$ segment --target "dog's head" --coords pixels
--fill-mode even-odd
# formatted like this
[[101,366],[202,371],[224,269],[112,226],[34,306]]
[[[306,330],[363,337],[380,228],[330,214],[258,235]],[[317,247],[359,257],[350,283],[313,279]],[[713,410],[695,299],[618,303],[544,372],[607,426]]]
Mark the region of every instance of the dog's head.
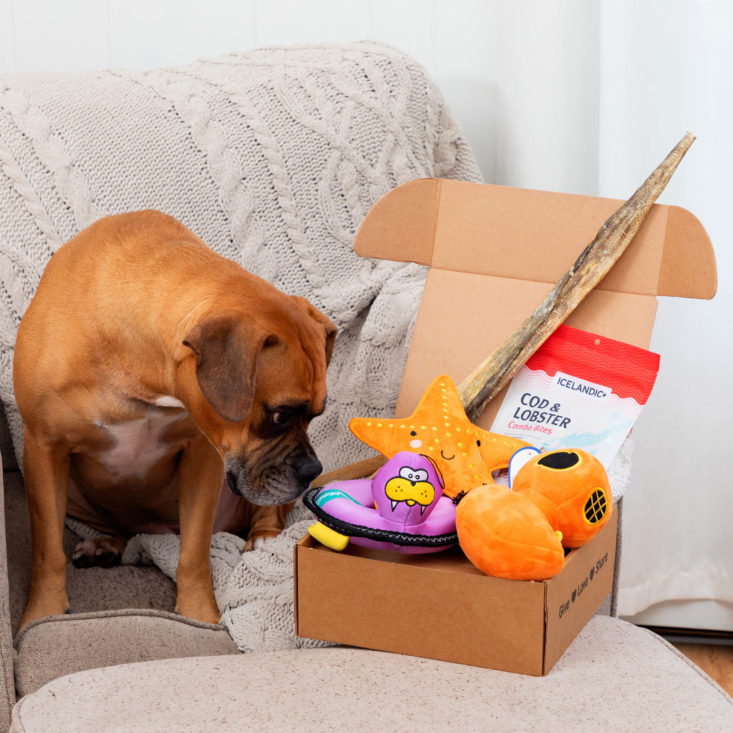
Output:
[[254,310],[234,308],[207,314],[187,333],[183,343],[188,352],[179,366],[179,382],[188,387],[186,404],[191,414],[222,457],[227,482],[232,491],[259,505],[283,504],[295,499],[323,469],[306,435],[309,422],[323,411],[326,395],[326,372],[336,333],[333,323],[301,297],[283,296]]

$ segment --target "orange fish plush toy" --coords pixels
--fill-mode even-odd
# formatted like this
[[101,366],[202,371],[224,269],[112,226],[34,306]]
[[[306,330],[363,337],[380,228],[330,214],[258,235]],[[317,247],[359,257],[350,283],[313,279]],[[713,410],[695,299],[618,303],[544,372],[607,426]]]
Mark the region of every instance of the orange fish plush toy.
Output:
[[607,522],[611,515],[612,495],[606,472],[601,463],[592,455],[579,449],[540,453],[520,468],[511,482],[511,488],[496,485],[478,487],[470,491],[457,507],[456,525],[460,546],[470,561],[484,573],[497,577],[522,580],[543,580],[558,574],[564,566],[564,548],[577,548],[590,541]]
[[553,530],[542,511],[526,496],[512,491],[507,487],[494,484],[474,488],[461,500],[456,511],[456,526],[460,547],[471,563],[484,573],[495,577],[519,580],[544,580],[560,572],[564,565],[564,551],[559,536]]

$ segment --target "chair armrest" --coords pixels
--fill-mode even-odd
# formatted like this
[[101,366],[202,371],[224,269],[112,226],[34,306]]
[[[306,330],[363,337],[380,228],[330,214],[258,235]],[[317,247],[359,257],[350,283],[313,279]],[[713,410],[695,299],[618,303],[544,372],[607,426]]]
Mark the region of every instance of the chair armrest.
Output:
[[10,621],[9,594],[5,521],[4,486],[2,470],[2,460],[0,456],[0,732],[4,732],[9,728],[11,711],[15,701],[15,693],[13,663],[13,642]]

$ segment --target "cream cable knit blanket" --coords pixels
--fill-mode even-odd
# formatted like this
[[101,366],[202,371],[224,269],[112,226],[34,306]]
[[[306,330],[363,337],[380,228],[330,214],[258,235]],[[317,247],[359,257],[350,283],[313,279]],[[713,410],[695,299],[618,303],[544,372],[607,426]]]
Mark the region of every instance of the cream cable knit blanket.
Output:
[[[293,551],[295,543],[306,534],[308,526],[314,522],[313,517],[303,505],[299,504],[289,515],[285,530],[277,537],[264,540],[262,545],[243,554],[244,541],[230,534],[218,533],[213,536],[211,546],[211,570],[216,601],[222,613],[222,622],[240,651],[270,651],[328,645],[324,642],[296,637],[294,631]],[[180,545],[179,536],[172,535],[137,535],[128,544],[122,558],[123,564],[154,564],[174,581]],[[84,532],[84,528],[75,523],[74,530]]]
[[[326,470],[363,458],[370,452],[349,434],[346,423],[354,415],[388,415],[393,410],[424,280],[424,269],[412,264],[362,260],[352,250],[353,237],[361,219],[378,198],[403,181],[428,176],[481,180],[474,157],[435,87],[418,64],[395,50],[369,42],[342,46],[271,48],[198,62],[186,67],[137,72],[106,71],[81,74],[0,76],[0,396],[7,414],[16,455],[22,452],[22,424],[14,402],[11,360],[17,327],[52,253],[65,241],[103,215],[152,207],[177,217],[214,249],[290,293],[303,295],[336,322],[340,331],[328,377],[329,400],[325,414],[313,423],[310,435]],[[287,644],[292,620],[278,617],[280,601],[292,603],[292,570],[283,559],[306,526],[295,519],[289,532],[239,561],[236,538],[218,536],[213,550],[217,589],[231,632],[242,648],[278,648]],[[126,559],[142,559],[141,546],[165,570],[177,556],[176,537],[160,537],[132,543]]]
[[[240,651],[268,651],[328,645],[324,642],[296,637],[294,631],[293,564],[293,546],[307,531],[314,518],[303,505],[299,504],[288,515],[286,528],[278,537],[265,540],[262,546],[242,554],[244,540],[227,533],[215,533],[211,545],[211,570],[216,599],[222,614],[222,621]],[[126,564],[154,564],[175,581],[180,542],[178,535],[138,535],[128,543],[121,561]],[[632,441],[628,438],[609,469],[609,479],[618,500],[629,481],[633,448]],[[83,536],[94,536],[94,531],[72,520],[67,522],[74,531]]]

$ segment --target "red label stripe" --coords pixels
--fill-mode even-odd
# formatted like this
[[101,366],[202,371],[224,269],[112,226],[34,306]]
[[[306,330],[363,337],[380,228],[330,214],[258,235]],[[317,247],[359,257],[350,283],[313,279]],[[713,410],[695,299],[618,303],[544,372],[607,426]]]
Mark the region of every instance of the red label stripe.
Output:
[[563,325],[557,329],[527,362],[527,367],[533,370],[542,370],[552,377],[559,371],[583,380],[610,387],[619,398],[633,397],[639,404],[645,404],[654,385],[659,368],[660,358],[658,354],[626,343]]

